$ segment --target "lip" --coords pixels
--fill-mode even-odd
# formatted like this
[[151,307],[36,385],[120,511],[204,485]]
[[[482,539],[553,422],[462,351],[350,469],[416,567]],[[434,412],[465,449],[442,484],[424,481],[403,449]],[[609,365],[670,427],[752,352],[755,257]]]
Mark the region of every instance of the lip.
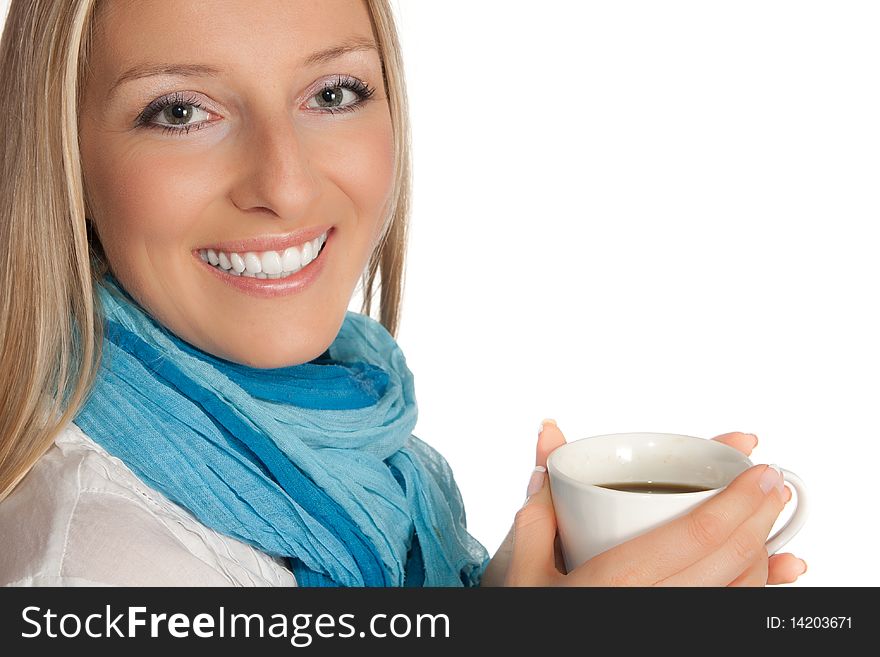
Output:
[[[275,298],[299,293],[310,286],[319,276],[323,270],[330,250],[335,242],[335,229],[330,228],[324,245],[318,257],[294,274],[286,278],[280,279],[263,279],[231,275],[224,272],[207,262],[203,261],[196,250],[194,256],[200,266],[207,268],[211,274],[218,278],[224,283],[240,291],[252,296],[263,298]],[[316,237],[321,234],[322,230],[314,235]]]
[[193,249],[193,253],[198,257],[198,251],[212,249],[216,251],[223,251],[227,253],[235,252],[241,254],[251,251],[283,251],[292,246],[298,246],[319,236],[332,229],[334,225],[326,225],[317,227],[304,229],[277,235],[267,235],[262,237],[208,244]]

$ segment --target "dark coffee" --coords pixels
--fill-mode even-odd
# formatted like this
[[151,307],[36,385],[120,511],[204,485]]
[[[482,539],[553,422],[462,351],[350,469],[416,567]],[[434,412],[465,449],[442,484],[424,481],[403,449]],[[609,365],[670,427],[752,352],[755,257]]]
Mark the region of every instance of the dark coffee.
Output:
[[615,490],[627,492],[668,494],[677,493],[688,493],[712,490],[711,487],[700,486],[687,484],[663,482],[641,481],[627,482],[595,484],[600,487]]

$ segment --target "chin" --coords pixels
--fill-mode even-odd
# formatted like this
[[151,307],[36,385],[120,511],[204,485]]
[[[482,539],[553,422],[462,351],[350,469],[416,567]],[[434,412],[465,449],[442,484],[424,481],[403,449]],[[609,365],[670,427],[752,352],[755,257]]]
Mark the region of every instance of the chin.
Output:
[[310,361],[320,356],[334,340],[336,334],[326,336],[322,335],[312,339],[298,339],[292,331],[285,336],[275,334],[271,336],[250,337],[246,342],[239,344],[237,349],[230,351],[224,358],[250,367],[264,369],[274,369],[302,364]]
[[308,362],[320,356],[326,349],[322,349],[310,350],[306,351],[299,349],[294,353],[290,353],[286,354],[275,351],[265,350],[255,353],[251,350],[246,354],[229,359],[252,368],[267,369],[272,369],[293,366]]
[[[318,312],[309,317],[300,316],[297,320],[279,318],[271,327],[264,322],[235,323],[223,326],[224,331],[218,331],[219,326],[200,326],[199,333],[206,338],[194,344],[208,352],[228,361],[259,369],[273,369],[293,366],[309,362],[321,356],[335,340],[344,321],[347,307],[342,305],[342,312],[329,312],[329,307],[325,306]],[[279,330],[286,325],[287,330]]]

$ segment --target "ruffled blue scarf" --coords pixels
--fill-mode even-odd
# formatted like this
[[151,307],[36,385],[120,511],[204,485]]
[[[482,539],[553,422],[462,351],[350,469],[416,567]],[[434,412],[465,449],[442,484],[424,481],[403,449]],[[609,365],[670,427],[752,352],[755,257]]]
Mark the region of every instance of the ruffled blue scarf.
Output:
[[96,287],[106,322],[101,368],[90,395],[74,420],[80,428],[146,482],[208,526],[277,557],[287,557],[300,586],[476,586],[489,560],[485,548],[467,532],[464,508],[450,469],[443,457],[411,433],[418,419],[413,376],[396,341],[377,320],[348,310],[337,337],[325,353],[309,363],[273,369],[255,368],[220,359],[181,340],[151,317],[109,273]]

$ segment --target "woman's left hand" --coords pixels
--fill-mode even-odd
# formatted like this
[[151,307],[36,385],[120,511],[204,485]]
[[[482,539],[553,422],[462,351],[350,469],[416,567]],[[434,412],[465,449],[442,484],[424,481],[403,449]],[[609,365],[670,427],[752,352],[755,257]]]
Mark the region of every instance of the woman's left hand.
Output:
[[[766,584],[781,584],[794,582],[805,570],[805,562],[790,553],[771,554],[767,562]],[[481,586],[500,586],[504,580],[513,545],[513,525],[507,535],[488,565],[481,582]],[[553,421],[546,421],[546,426],[539,438],[536,450],[536,465],[546,466],[547,458],[552,451],[566,442],[565,437]],[[734,448],[749,456],[759,441],[755,435],[738,432],[730,432],[716,436],[712,439]],[[730,586],[742,585],[753,585],[752,580],[763,579],[763,573],[751,573],[746,571]],[[557,535],[556,550],[557,569],[561,572],[565,571]],[[786,495],[790,500],[791,490],[786,486]]]

